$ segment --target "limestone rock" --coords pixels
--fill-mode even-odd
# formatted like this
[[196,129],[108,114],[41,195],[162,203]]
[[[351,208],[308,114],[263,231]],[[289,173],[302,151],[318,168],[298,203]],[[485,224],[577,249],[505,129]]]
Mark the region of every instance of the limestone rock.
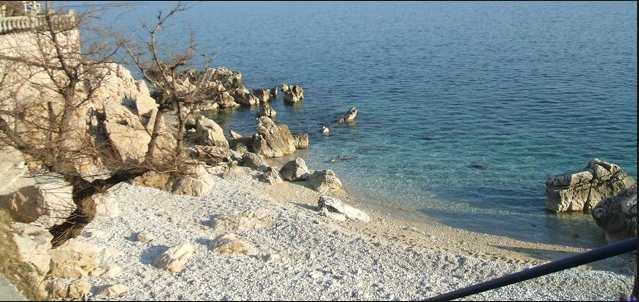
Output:
[[287,162],[279,171],[283,179],[289,181],[299,181],[308,179],[310,175],[309,171],[303,159],[298,156],[295,160]]
[[264,116],[268,117],[273,120],[275,120],[277,113],[268,103],[266,103],[262,105],[256,114],[258,118]]
[[633,237],[637,237],[637,185],[635,184],[628,189],[620,192],[615,196],[607,198],[600,202],[593,208],[592,215],[595,221],[604,231],[608,242],[611,243]]
[[297,150],[298,149],[308,149],[309,147],[309,138],[308,134],[305,133],[301,134],[292,136],[294,137],[294,144]]
[[105,286],[98,288],[96,295],[101,296],[112,297],[116,297],[128,291],[130,287],[121,284],[117,284],[113,285]]
[[52,174],[37,179],[36,184],[20,188],[12,194],[7,195],[0,197],[0,204],[3,208],[7,209],[9,213],[15,220],[20,222],[31,223],[45,216],[49,218],[38,220],[44,223],[46,228],[62,222],[77,208],[72,199],[72,187],[59,176]]
[[92,196],[93,199],[96,205],[96,219],[105,218],[111,218],[119,216],[119,207],[117,199],[115,199],[113,194],[109,191],[102,194],[96,194]]
[[223,129],[216,123],[214,121],[203,116],[199,116],[201,117],[197,120],[196,127],[195,141],[202,145],[224,147],[229,148],[229,143],[225,137]]
[[282,88],[284,103],[287,104],[294,104],[300,102],[304,100],[304,92],[302,87],[298,85],[294,85],[290,86],[285,83],[283,83]]
[[49,283],[47,287],[51,293],[54,298],[59,298],[73,300],[80,300],[84,298],[90,291],[91,287],[91,283],[86,280],[72,280],[72,281],[61,279],[56,279]]
[[254,169],[264,171],[267,167],[267,166],[263,158],[258,154],[250,152],[247,152],[243,154],[242,158],[244,162],[244,165]]
[[350,219],[358,220],[366,222],[370,221],[370,217],[366,213],[362,211],[352,207],[344,203],[340,200],[336,198],[324,195],[320,195],[318,203],[318,210],[325,208],[330,212],[334,212],[339,213]]
[[280,175],[279,171],[271,167],[267,167],[265,171],[259,176],[259,180],[266,183],[271,184],[281,183],[284,181],[283,180]]
[[580,171],[551,176],[546,179],[546,208],[551,211],[556,212],[579,211],[590,211],[598,203],[605,198],[613,196],[623,190],[627,189],[635,183],[634,179],[628,176],[619,166],[596,159],[592,159],[585,168]]
[[271,99],[270,89],[253,89],[253,95],[258,99],[260,103],[266,103],[270,101]]
[[209,248],[213,252],[221,254],[254,254],[254,249],[251,245],[240,240],[232,233],[227,233],[229,234],[222,235],[213,240]]
[[291,154],[296,150],[295,141],[287,126],[282,124],[276,125],[270,118],[263,116],[258,119],[257,133],[253,137],[253,141],[252,146],[256,153],[268,158],[280,157]]
[[51,268],[51,257],[48,251],[52,248],[51,241],[53,237],[49,231],[45,228],[40,226],[16,222],[11,225],[13,232],[13,239],[17,247],[19,258],[35,267],[40,275],[44,276]]
[[58,247],[50,251],[52,263],[51,276],[53,278],[79,278],[85,276],[98,266],[99,262],[98,258],[100,250],[97,246],[79,241],[73,238]]
[[191,153],[192,157],[209,165],[213,166],[225,162],[230,162],[234,157],[233,150],[227,147],[209,146],[197,145],[189,149]]
[[154,261],[154,266],[161,269],[166,270],[170,272],[179,272],[183,270],[184,266],[189,259],[193,257],[195,250],[193,246],[189,243],[182,243],[171,248],[157,257]]
[[339,119],[338,122],[341,123],[349,123],[354,122],[355,118],[357,115],[357,109],[354,107],[353,107],[349,109],[349,110],[344,116],[344,117]]
[[313,188],[315,190],[322,193],[329,191],[338,189],[342,187],[341,181],[337,178],[335,174],[332,170],[328,169],[329,170],[315,171],[309,178],[309,182]]
[[237,230],[254,230],[271,227],[275,225],[274,221],[266,219],[271,215],[270,211],[266,210],[260,210],[256,211],[247,211],[240,213],[228,214],[217,217],[212,221],[211,226],[215,229],[220,231]]

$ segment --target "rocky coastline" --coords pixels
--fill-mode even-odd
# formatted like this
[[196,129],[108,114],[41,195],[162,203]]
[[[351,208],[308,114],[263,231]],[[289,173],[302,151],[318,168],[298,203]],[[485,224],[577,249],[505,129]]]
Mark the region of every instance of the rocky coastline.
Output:
[[[578,248],[531,243],[425,224],[409,224],[363,204],[349,205],[350,197],[333,171],[319,167],[307,167],[302,158],[281,162],[277,160],[309,146],[308,134],[293,135],[287,125],[275,123],[275,113],[268,110],[268,103],[276,93],[263,89],[255,97],[241,84],[241,73],[219,68],[214,70],[213,91],[207,110],[245,106],[264,106],[258,115],[255,134],[224,133],[219,125],[202,115],[192,115],[187,123],[188,155],[197,163],[185,178],[170,178],[150,172],[138,177],[131,183],[120,183],[103,194],[95,194],[95,219],[68,241],[52,249],[49,230],[74,211],[70,189],[62,183],[31,178],[35,183],[25,185],[20,179],[30,171],[28,162],[19,159],[4,171],[13,177],[4,182],[2,204],[19,222],[12,226],[21,255],[42,281],[41,294],[56,299],[126,300],[404,300],[423,299],[547,262],[567,253],[582,252]],[[104,132],[95,140],[106,141],[121,162],[143,162],[150,136],[147,129],[159,119],[156,104],[144,83],[133,78],[126,68],[116,65],[105,66],[108,75],[91,106],[78,113],[81,125],[104,124]],[[632,257],[620,256],[599,263],[562,272],[467,298],[473,300],[613,300],[632,287]],[[82,176],[94,180],[109,174],[106,164],[79,160],[74,163]],[[174,124],[167,118],[157,141],[159,157],[173,146]],[[282,93],[289,104],[303,102],[303,90],[300,86],[283,84]],[[338,122],[352,123],[358,111],[353,107]],[[634,215],[636,222],[636,185]],[[89,129],[78,128],[84,135]],[[100,115],[103,120],[91,120]]]

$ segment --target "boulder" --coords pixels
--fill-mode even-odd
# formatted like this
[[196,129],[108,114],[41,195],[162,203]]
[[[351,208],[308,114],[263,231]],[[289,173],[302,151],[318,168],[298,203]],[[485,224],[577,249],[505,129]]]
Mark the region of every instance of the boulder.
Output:
[[258,118],[264,116],[268,117],[274,121],[277,114],[277,112],[267,103],[266,103],[261,106],[256,115]]
[[309,135],[305,133],[303,133],[301,134],[295,135],[293,136],[294,140],[294,144],[297,150],[298,149],[308,149],[309,147]]
[[191,171],[186,171],[188,175],[179,178],[175,180],[173,184],[172,191],[175,194],[194,196],[200,196],[209,192],[213,187],[214,182],[211,176],[203,165],[198,164],[190,168]]
[[99,254],[101,249],[92,244],[81,242],[73,238],[67,241],[58,247],[50,251],[52,265],[50,277],[55,278],[79,278],[87,275],[99,265]]
[[226,147],[227,148],[229,147],[229,143],[225,137],[223,129],[216,123],[214,121],[203,116],[200,116],[197,121],[196,126],[195,140],[198,144],[210,146]]
[[344,116],[344,117],[339,119],[338,122],[341,123],[349,123],[354,122],[355,118],[357,114],[357,109],[354,107],[353,107],[349,109],[349,110]]
[[110,285],[102,286],[97,289],[96,294],[98,296],[112,297],[116,297],[128,291],[129,291],[129,287],[125,285],[121,284],[113,284],[115,285]]
[[298,85],[294,85],[290,86],[285,83],[283,83],[282,88],[283,95],[283,99],[285,104],[294,104],[300,102],[304,100],[303,88],[302,87]]
[[607,240],[610,243],[637,236],[637,185],[633,184],[628,190],[623,190],[616,195],[605,199],[598,203],[592,210],[592,215],[597,225],[603,229]]
[[192,158],[196,158],[196,159],[205,163],[208,165],[214,166],[221,163],[228,162],[232,161],[234,157],[232,150],[227,147],[209,146],[197,145],[189,149],[190,150]]
[[291,182],[298,181],[307,180],[310,175],[309,171],[303,159],[298,156],[296,159],[288,162],[281,168],[279,172],[284,180],[291,181]]
[[276,170],[271,167],[267,167],[263,173],[259,176],[259,180],[266,183],[271,184],[281,183],[284,181],[283,180],[280,175],[279,171]]
[[182,243],[182,244],[174,246],[169,249],[160,255],[154,260],[153,265],[158,268],[171,272],[180,272],[183,270],[184,266],[189,259],[192,258],[195,253],[195,248],[189,243]]
[[20,259],[30,264],[35,267],[38,273],[43,277],[51,268],[51,257],[48,251],[52,248],[51,241],[53,237],[46,228],[29,224],[17,222],[14,222],[11,226],[13,230],[13,241],[15,242]]
[[591,160],[585,168],[579,171],[551,176],[546,179],[546,208],[551,211],[556,212],[583,211],[590,211],[598,203],[605,198],[613,196],[624,190],[629,188],[636,182],[630,176],[617,165],[605,162],[595,158]]
[[257,133],[253,137],[252,145],[254,152],[268,158],[280,157],[291,154],[296,151],[295,142],[294,138],[286,125],[281,124],[277,126],[270,118],[263,116],[258,119]]
[[342,187],[341,181],[337,178],[335,174],[332,170],[328,169],[329,170],[315,171],[309,178],[309,182],[313,189],[319,192],[324,193],[324,192],[338,189]]
[[270,89],[253,89],[253,95],[258,99],[260,103],[265,104],[263,103],[268,103],[271,99]]
[[275,225],[275,221],[267,219],[271,214],[271,212],[267,210],[262,209],[254,212],[252,211],[247,211],[240,213],[226,214],[218,216],[211,222],[211,227],[218,231],[239,230],[254,230],[271,227]]
[[263,158],[258,154],[250,152],[247,152],[243,154],[242,159],[244,161],[244,165],[257,170],[264,171],[267,167],[267,166]]
[[[318,210],[325,215],[333,218],[339,220],[343,220],[341,217],[354,220],[358,220],[366,222],[370,221],[370,217],[364,212],[358,209],[352,207],[344,203],[340,200],[336,198],[324,195],[320,195],[318,202]],[[334,213],[340,214],[336,216],[330,215]]]
[[36,179],[36,184],[23,187],[11,194],[0,196],[0,206],[8,211],[11,216],[18,222],[31,223],[37,221],[47,227],[62,223],[68,217],[75,211],[76,206],[72,199],[72,186],[55,174],[51,174]]

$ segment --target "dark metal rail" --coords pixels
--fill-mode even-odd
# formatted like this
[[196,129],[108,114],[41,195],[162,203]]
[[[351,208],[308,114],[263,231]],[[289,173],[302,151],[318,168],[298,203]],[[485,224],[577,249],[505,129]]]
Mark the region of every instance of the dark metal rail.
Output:
[[501,287],[556,272],[562,270],[593,262],[625,253],[637,250],[637,238],[635,237],[595,249],[545,264],[491,280],[430,298],[423,301],[447,301],[475,294],[485,291]]

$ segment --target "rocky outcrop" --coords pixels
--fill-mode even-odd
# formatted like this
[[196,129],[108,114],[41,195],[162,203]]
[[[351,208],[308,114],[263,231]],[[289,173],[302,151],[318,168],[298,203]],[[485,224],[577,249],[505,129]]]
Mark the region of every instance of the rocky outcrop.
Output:
[[265,103],[261,105],[256,115],[258,118],[264,116],[268,117],[274,121],[277,114],[277,112],[267,103]]
[[[156,102],[151,98],[148,89],[143,81],[135,80],[127,69],[115,64],[111,64],[106,71],[107,77],[96,93],[96,97],[93,105],[98,112],[104,112],[104,118],[102,122],[108,142],[121,163],[130,164],[143,163],[151,138],[150,134],[158,116],[158,110]],[[158,131],[159,135],[152,156],[156,158],[164,158],[167,152],[174,150],[175,142],[172,131],[161,116],[161,120],[157,123],[159,127]]]
[[282,84],[283,99],[285,104],[289,104],[290,105],[295,104],[304,100],[304,94],[303,89],[302,87],[298,85],[294,85],[290,86],[285,83]]
[[293,136],[294,140],[294,145],[296,149],[308,149],[309,145],[309,135],[305,133],[300,134],[296,135]]
[[603,229],[607,240],[610,243],[637,236],[637,185],[633,184],[628,190],[623,190],[615,196],[607,198],[597,204],[592,211],[592,215],[597,225]]
[[244,85],[242,81],[242,74],[237,71],[232,71],[224,67],[219,67],[212,70],[212,81],[218,81],[223,87],[224,91],[227,91],[229,95],[233,98],[234,102],[244,106],[248,106],[249,107],[255,105],[259,102],[258,98],[253,95],[249,91]]
[[259,103],[263,103],[261,104],[268,103],[271,99],[271,93],[270,89],[253,89],[253,94],[259,101]]
[[355,121],[355,117],[357,116],[357,109],[354,107],[353,107],[349,109],[349,110],[344,116],[337,121],[340,123],[350,123]]
[[283,124],[277,125],[268,117],[260,117],[258,120],[257,132],[253,137],[252,147],[255,152],[267,158],[282,157],[282,156],[291,154],[296,151],[294,138],[286,125]]
[[613,196],[633,185],[636,182],[630,176],[617,165],[605,162],[598,159],[592,159],[583,170],[574,172],[551,176],[546,179],[546,208],[551,211],[556,212],[583,211],[590,211],[598,203],[605,198]]

